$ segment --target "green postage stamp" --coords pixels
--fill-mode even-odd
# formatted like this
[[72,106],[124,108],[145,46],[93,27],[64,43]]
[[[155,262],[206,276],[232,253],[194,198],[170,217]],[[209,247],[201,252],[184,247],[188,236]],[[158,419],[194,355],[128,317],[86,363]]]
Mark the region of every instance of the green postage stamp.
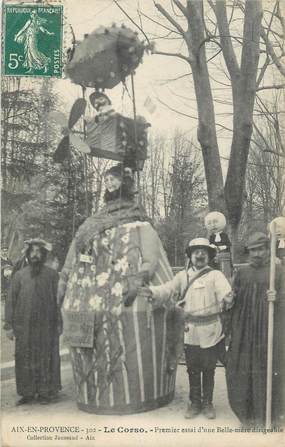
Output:
[[62,77],[62,51],[63,29],[63,5],[58,5],[52,6],[24,4],[19,5],[15,4],[5,4],[3,13],[4,29],[4,43],[3,74],[11,76]]

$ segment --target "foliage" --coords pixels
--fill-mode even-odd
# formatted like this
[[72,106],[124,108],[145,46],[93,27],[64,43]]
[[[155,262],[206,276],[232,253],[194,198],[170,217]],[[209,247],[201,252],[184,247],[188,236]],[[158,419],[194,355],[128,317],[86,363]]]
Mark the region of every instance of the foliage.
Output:
[[201,157],[193,143],[187,139],[182,132],[177,130],[168,140],[162,135],[156,134],[151,136],[149,148],[150,157],[145,166],[142,181],[142,202],[155,223],[170,261],[172,265],[183,265],[185,248],[189,239],[204,233],[203,222],[206,204],[206,190]]
[[59,106],[59,101],[53,90],[52,80],[43,80],[40,90],[32,82],[26,83],[22,80],[17,80],[5,78],[2,85],[4,101],[2,113],[2,162],[3,184],[2,206],[5,216],[3,223],[2,240],[3,245],[9,247],[9,256],[14,262],[20,255],[24,240],[30,237],[43,237],[52,242],[59,259],[63,261],[72,236],[85,216],[84,168],[82,157],[75,154],[73,158],[60,165],[55,164],[52,157],[60,135],[57,127],[48,123],[48,113]]

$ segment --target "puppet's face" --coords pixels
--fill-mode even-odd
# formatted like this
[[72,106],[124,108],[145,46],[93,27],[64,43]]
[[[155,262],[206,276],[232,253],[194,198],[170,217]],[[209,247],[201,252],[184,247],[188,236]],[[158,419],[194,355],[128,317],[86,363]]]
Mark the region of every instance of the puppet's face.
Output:
[[102,108],[107,106],[111,104],[110,100],[104,95],[103,95],[96,98],[93,105],[95,109],[99,112]]
[[210,212],[205,218],[205,225],[209,233],[216,233],[221,231],[225,228],[226,224],[226,220],[224,215],[222,213],[216,212]]
[[120,177],[114,176],[110,174],[107,174],[105,177],[105,183],[106,189],[110,192],[112,192],[119,189],[122,183],[122,181]]
[[275,223],[275,230],[276,236],[278,239],[285,238],[285,217],[278,217],[274,219],[273,220],[270,224],[269,227],[270,232],[274,231],[273,230],[273,223]]

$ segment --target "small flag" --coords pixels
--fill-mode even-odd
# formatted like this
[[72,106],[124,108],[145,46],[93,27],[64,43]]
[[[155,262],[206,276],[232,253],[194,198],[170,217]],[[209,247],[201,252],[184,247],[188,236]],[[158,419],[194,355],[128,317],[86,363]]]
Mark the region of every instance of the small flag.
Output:
[[153,114],[154,113],[156,109],[156,105],[155,104],[149,96],[145,99],[144,106],[150,114]]

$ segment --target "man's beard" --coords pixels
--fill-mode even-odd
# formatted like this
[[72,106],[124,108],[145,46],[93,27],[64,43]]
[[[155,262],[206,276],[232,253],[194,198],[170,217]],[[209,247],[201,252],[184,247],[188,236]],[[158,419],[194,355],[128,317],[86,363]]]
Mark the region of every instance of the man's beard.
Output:
[[121,194],[121,190],[120,188],[115,190],[110,192],[111,191],[106,190],[104,195],[104,199],[106,203],[107,202],[113,201],[120,198]]
[[31,268],[31,276],[33,277],[38,276],[41,271],[42,268],[44,263],[43,260],[38,260],[34,261],[30,259],[29,260],[29,264]]
[[269,254],[264,255],[266,256],[260,257],[251,257],[249,260],[250,265],[257,268],[262,267],[268,265],[270,261],[270,257]]

